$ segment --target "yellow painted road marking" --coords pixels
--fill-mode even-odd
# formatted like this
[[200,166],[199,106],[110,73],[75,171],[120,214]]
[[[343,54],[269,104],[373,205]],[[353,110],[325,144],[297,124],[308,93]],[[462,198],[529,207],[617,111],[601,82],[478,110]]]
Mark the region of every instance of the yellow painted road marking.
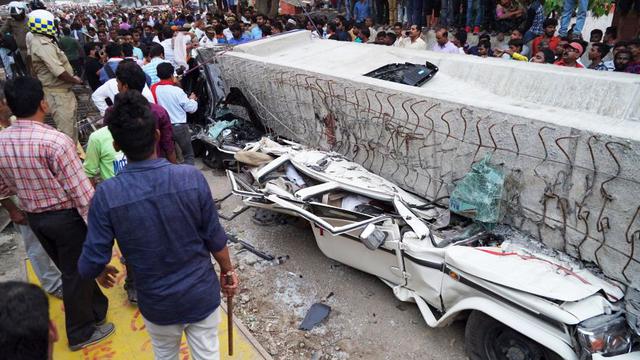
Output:
[[[119,260],[120,255],[118,250],[115,246],[111,264],[117,267],[119,272],[116,285],[110,289],[101,288],[109,300],[109,306],[107,320],[115,324],[115,334],[97,344],[76,352],[71,352],[68,347],[65,328],[63,302],[49,295],[50,309],[50,316],[56,324],[60,338],[54,348],[54,360],[153,360],[152,346],[139,310],[128,302],[126,292],[123,288],[125,275],[124,267]],[[221,322],[219,326],[219,338],[221,359],[266,359],[261,353],[240,330],[238,326],[234,326],[234,353],[233,357],[228,357],[227,334],[227,315],[221,307]],[[180,360],[186,360],[191,359],[185,337],[183,337],[181,345]],[[39,285],[38,280],[28,260],[27,261],[27,270],[29,282]]]

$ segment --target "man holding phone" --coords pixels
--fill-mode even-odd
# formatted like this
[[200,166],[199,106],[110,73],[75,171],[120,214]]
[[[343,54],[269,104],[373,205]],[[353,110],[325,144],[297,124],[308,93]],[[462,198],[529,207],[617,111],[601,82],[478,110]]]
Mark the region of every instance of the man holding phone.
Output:
[[421,37],[421,29],[416,25],[412,25],[408,31],[403,34],[403,38],[398,46],[400,47],[412,49],[426,50],[427,46],[425,42]]

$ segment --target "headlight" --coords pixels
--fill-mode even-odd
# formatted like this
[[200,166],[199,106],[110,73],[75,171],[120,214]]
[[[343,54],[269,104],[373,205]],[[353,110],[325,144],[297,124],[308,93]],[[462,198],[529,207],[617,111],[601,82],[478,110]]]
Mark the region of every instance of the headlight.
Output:
[[624,317],[622,313],[618,313],[610,315],[603,315],[586,320],[579,324],[577,328],[578,339],[583,349],[585,354],[601,353],[604,355],[616,355],[626,353],[630,351],[632,344],[631,335],[629,331]]

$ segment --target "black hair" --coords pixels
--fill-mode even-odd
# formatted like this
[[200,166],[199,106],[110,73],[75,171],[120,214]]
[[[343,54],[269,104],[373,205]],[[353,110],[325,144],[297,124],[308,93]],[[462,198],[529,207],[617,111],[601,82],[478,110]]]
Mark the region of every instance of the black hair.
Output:
[[395,33],[391,32],[387,33],[386,36],[390,38],[392,41],[390,42],[394,43],[397,39],[397,35]]
[[466,44],[467,40],[467,35],[466,30],[465,32],[463,28],[455,33],[455,38],[459,40],[462,45]]
[[539,51],[543,52],[544,58],[544,62],[550,64],[552,64],[555,60],[555,56],[554,52],[550,49],[544,49]]
[[138,91],[131,90],[124,93],[116,95],[114,104],[106,115],[105,121],[113,137],[115,142],[125,154],[130,161],[141,161],[149,158],[153,153],[155,146],[156,121],[150,109],[147,99]]
[[142,45],[142,43],[140,48],[143,54],[144,59],[145,58],[149,57],[150,53],[150,51],[151,47],[147,45]]
[[88,55],[91,51],[97,47],[101,47],[101,43],[91,42],[90,43],[86,43],[83,47],[84,53]]
[[121,45],[122,47],[122,52],[125,57],[132,57],[133,55],[133,45],[129,44],[130,43],[126,43]]
[[235,31],[242,31],[242,29],[241,25],[237,22],[236,22],[229,27],[230,31],[234,32]]
[[47,359],[49,348],[49,302],[44,291],[35,285],[23,282],[9,281],[0,284],[0,322],[0,346],[4,358],[11,359]]
[[621,47],[621,46],[623,47],[627,47],[629,43],[626,41],[620,40],[622,41],[618,41],[614,44],[614,48]]
[[591,47],[595,47],[599,53],[601,58],[603,58],[608,54],[610,50],[610,46],[606,45],[608,44],[600,43],[595,43],[591,45],[593,46]]
[[599,29],[593,29],[590,33],[590,35],[599,34],[601,35],[599,36],[603,36],[603,31]]
[[106,50],[107,57],[111,58],[114,57],[121,57],[122,55],[122,46],[119,44],[114,42],[110,42],[106,47],[105,52]]
[[403,24],[401,22],[397,22],[395,23],[394,23],[393,27],[397,27],[398,26],[402,28],[403,28]]
[[549,19],[545,19],[543,23],[543,28],[545,28],[548,26],[552,26],[550,25],[557,26],[558,24],[558,23],[557,19],[553,18],[547,18]]
[[62,30],[63,35],[68,36],[71,34],[71,30],[69,28],[65,27],[63,27]]
[[132,90],[136,90],[142,92],[146,82],[145,74],[141,67],[136,64],[132,59],[126,59],[118,63],[115,74],[117,80],[126,85]]
[[125,29],[121,29],[117,31],[118,35],[118,36],[122,36],[122,37],[130,35],[132,35],[130,31]]
[[490,42],[490,34],[484,33],[486,34],[482,34],[477,38],[480,40],[489,40]]
[[172,29],[170,27],[166,26],[162,29],[162,36],[164,40],[172,38],[174,33]]
[[32,116],[36,113],[41,102],[44,98],[44,94],[42,84],[38,79],[27,76],[22,76],[8,81],[5,85],[5,95],[7,103],[13,114],[19,118],[27,118]]
[[387,36],[387,33],[383,31],[378,31],[380,32],[376,33],[376,40],[384,38]]
[[365,27],[360,29],[360,34],[363,34],[368,39],[370,36],[370,30],[367,28]]
[[480,42],[479,40],[477,47],[483,47],[487,49],[491,49],[491,44],[489,40],[481,40]]
[[151,48],[149,52],[149,56],[152,58],[158,57],[160,56],[164,56],[164,48],[162,45],[155,43],[151,46]]
[[523,40],[519,39],[513,39],[508,42],[509,47],[510,46],[515,46],[520,48],[521,49],[522,49],[524,44]]
[[329,23],[327,27],[329,32],[335,32],[333,33],[337,32],[337,25],[334,23]]
[[157,76],[162,80],[168,79],[172,77],[174,73],[175,69],[174,68],[170,63],[164,62],[157,65]]
[[629,41],[628,40],[627,46],[631,46],[640,47],[640,39],[633,39]]
[[272,35],[272,27],[268,25],[262,25],[261,27],[260,25],[260,30],[261,30],[263,37]]

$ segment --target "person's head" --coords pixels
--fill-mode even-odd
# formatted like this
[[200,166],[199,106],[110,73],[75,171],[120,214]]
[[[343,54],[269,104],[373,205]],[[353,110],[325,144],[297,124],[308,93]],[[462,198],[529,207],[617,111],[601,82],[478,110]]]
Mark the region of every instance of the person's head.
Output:
[[547,18],[549,19],[545,19],[543,23],[543,27],[544,35],[549,38],[554,36],[558,23],[556,19],[554,18]]
[[631,54],[633,60],[636,61],[640,61],[640,40],[636,39],[637,40],[632,40],[628,42],[627,48]]
[[234,24],[229,27],[231,28],[229,28],[234,38],[238,40],[239,39],[240,39],[243,33],[243,30],[240,24],[236,23],[234,23]]
[[106,31],[102,30],[97,31],[98,39],[101,43],[106,44],[108,41],[108,37]]
[[152,33],[153,31],[151,26],[147,24],[143,28],[144,33],[147,35]]
[[63,27],[65,28],[62,28],[62,32],[64,36],[70,36],[71,34],[71,29],[67,27]]
[[109,37],[111,40],[112,41],[118,41],[118,31],[116,29],[113,29],[109,30]]
[[449,41],[448,38],[448,31],[444,28],[440,28],[440,29],[436,31],[436,39],[437,43],[441,46],[443,46]]
[[490,52],[491,46],[490,42],[487,40],[482,40],[478,43],[477,50],[477,55],[481,57],[486,57],[490,56]]
[[42,289],[35,285],[23,282],[9,281],[0,284],[0,346],[4,358],[11,359],[52,359],[53,343],[58,340],[57,330],[49,316],[49,304],[47,296]]
[[452,42],[458,47],[463,47],[466,45],[467,41],[467,35],[466,31],[462,30],[458,30],[455,34]]
[[155,153],[155,145],[159,138],[159,132],[156,128],[156,120],[150,109],[147,99],[137,90],[129,90],[116,96],[111,111],[106,114],[105,122],[113,137],[113,146],[116,151],[122,150],[130,162],[142,161],[154,157]]
[[[554,61],[555,57],[552,51],[548,49],[544,49],[546,50],[540,50],[532,56],[532,57],[530,61],[534,63],[538,63],[542,64],[547,63],[551,63]],[[546,57],[549,56],[549,58]]]
[[599,43],[602,41],[603,37],[603,31],[599,29],[595,29],[590,32],[590,37],[589,42],[594,43]]
[[409,29],[409,38],[410,36],[411,40],[415,40],[420,37],[421,34],[422,36],[422,29],[420,26],[416,25],[411,25],[411,27]]
[[562,58],[563,55],[565,51],[565,45],[566,47],[569,43],[569,39],[566,37],[561,37],[554,51],[557,58]]
[[232,17],[227,17],[226,20],[228,26],[231,27],[232,25],[236,23],[236,21],[235,17],[231,16]]
[[389,46],[393,46],[395,43],[397,39],[397,34],[396,36],[395,32],[389,32],[391,33],[387,33],[385,38],[386,40],[386,45]]
[[582,45],[576,42],[572,42],[564,46],[564,52],[562,58],[564,62],[568,64],[572,64],[575,63],[582,54],[583,50]]
[[162,36],[163,40],[172,39],[174,34],[174,32],[172,28],[168,26],[164,26],[162,30]]
[[524,45],[523,40],[519,39],[513,39],[508,42],[509,50],[516,53],[521,53]]
[[615,58],[615,56],[617,52],[622,50],[626,50],[627,48],[628,43],[625,41],[617,41],[614,45],[612,49],[612,54]]
[[6,101],[13,114],[19,119],[30,119],[38,121],[44,121],[45,116],[49,109],[48,104],[45,99],[42,84],[39,80],[28,76],[23,76],[7,81],[4,90]]
[[94,38],[96,35],[96,29],[92,27],[88,27],[87,30],[88,35],[92,38]]
[[594,43],[591,47],[588,56],[589,60],[594,61],[600,61],[609,53],[610,47],[607,45],[603,43]]
[[368,28],[373,27],[374,23],[374,21],[372,17],[366,17],[365,22],[364,20],[364,25]]
[[98,52],[99,52],[101,48],[99,43],[95,43],[91,42],[93,43],[86,43],[83,48],[84,51],[87,56],[95,58],[98,58]]
[[481,41],[491,41],[490,35],[488,33],[484,33],[484,34],[479,35],[478,39],[479,43]]
[[345,26],[346,20],[343,16],[339,15],[334,18],[334,21],[337,26],[339,30],[343,31]]
[[265,16],[262,14],[257,14],[254,18],[254,22],[259,26],[261,26],[265,24]]
[[331,35],[336,33],[337,31],[337,25],[334,23],[329,23],[327,26],[327,33]]
[[132,44],[133,44],[133,35],[130,31],[126,30],[121,30],[120,32],[121,36],[120,36],[123,41],[123,43]]
[[136,90],[142,92],[146,82],[145,74],[141,67],[136,64],[133,60],[125,59],[119,63],[115,72],[119,92],[122,93],[131,90]]
[[395,33],[396,37],[400,37],[402,34],[403,27],[402,23],[398,22],[396,22],[393,26],[393,32]]
[[629,50],[623,49],[624,50],[620,50],[615,54],[614,59],[614,70],[618,72],[623,72],[631,61],[632,56]]
[[157,65],[157,75],[159,79],[164,80],[172,80],[174,75],[175,70],[173,66],[169,63],[164,62]]
[[522,30],[517,29],[513,29],[515,30],[512,30],[510,37],[511,40],[518,39],[522,40],[523,39],[523,35],[521,31]]
[[133,57],[133,45],[129,43],[124,43],[122,46],[122,52],[124,57]]
[[358,35],[363,42],[367,42],[369,40],[370,36],[370,31],[368,28],[364,27],[362,28],[361,28]]
[[164,58],[164,48],[162,45],[155,43],[151,46],[149,53],[150,58]]
[[383,45],[386,44],[386,33],[383,31],[379,31],[376,35],[374,42],[375,44],[379,44]]
[[611,45],[615,43],[617,38],[617,27],[613,26],[606,28],[604,35],[603,41],[608,44]]
[[106,47],[105,51],[108,58],[113,58],[122,57],[123,55],[122,46],[119,44],[114,42],[110,42]]

